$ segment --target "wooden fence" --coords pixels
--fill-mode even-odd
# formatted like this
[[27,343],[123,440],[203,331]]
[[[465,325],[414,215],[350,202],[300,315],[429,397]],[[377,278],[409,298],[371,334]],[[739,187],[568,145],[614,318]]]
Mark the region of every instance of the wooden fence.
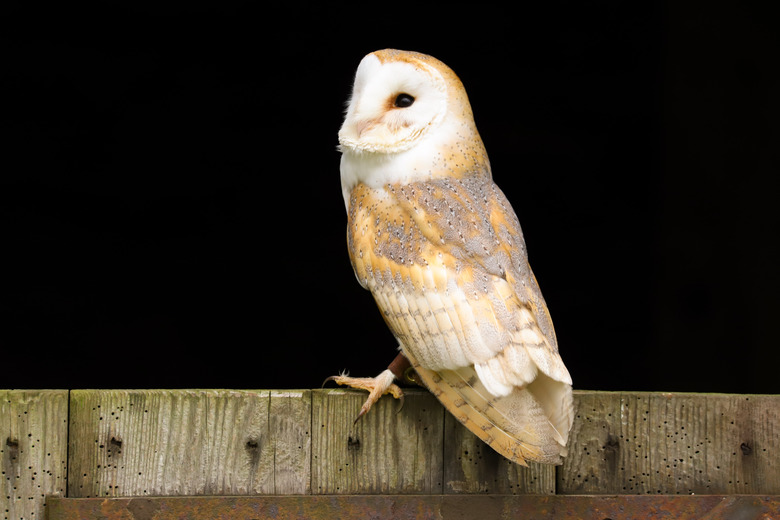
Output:
[[565,463],[558,467],[533,464],[527,468],[508,463],[466,430],[425,390],[407,390],[404,408],[398,413],[398,402],[384,397],[361,421],[352,424],[366,394],[349,390],[0,390],[0,457],[3,463],[0,484],[0,520],[44,519],[47,501],[61,503],[52,497],[83,498],[266,495],[496,495],[780,495],[780,396],[576,391],[576,416]]

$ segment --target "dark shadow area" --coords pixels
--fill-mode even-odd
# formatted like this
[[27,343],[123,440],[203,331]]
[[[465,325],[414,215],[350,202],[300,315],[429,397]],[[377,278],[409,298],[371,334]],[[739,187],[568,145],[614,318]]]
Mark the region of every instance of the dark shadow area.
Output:
[[354,375],[376,375],[395,357],[395,344],[369,294],[357,285],[347,255],[336,136],[356,66],[364,54],[386,46],[433,54],[456,70],[467,88],[497,182],[513,204],[523,226],[531,261],[555,323],[561,351],[578,389],[778,393],[778,212],[776,208],[780,109],[779,37],[774,24],[758,7],[712,2],[701,8],[604,2],[597,7],[571,3],[502,8],[417,6],[404,12],[338,6],[267,8],[248,2],[196,3],[186,8],[162,8],[147,2],[124,8],[105,3],[37,9],[26,3],[2,6],[3,161],[0,185],[0,232],[4,264],[0,300],[0,388],[174,388],[179,387],[310,388],[344,368]]

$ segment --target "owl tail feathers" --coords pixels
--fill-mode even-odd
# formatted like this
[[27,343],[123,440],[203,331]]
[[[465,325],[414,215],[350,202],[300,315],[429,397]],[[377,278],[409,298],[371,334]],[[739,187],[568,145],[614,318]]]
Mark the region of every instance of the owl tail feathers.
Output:
[[[574,411],[572,388],[570,384],[553,379],[540,372],[537,377],[526,389],[540,406],[547,418],[556,442],[561,446],[560,456],[567,456],[567,445],[569,432],[573,423]],[[515,393],[519,393],[524,390],[516,390]]]
[[487,392],[471,366],[455,370],[433,371],[420,367],[414,360],[410,359],[419,377],[450,413],[475,435],[503,456],[516,463],[526,466],[528,461],[550,464],[561,464],[563,456],[567,454],[566,442],[573,419],[573,401],[570,385],[556,381],[540,373],[532,383],[524,388],[517,388],[506,396],[496,397]]

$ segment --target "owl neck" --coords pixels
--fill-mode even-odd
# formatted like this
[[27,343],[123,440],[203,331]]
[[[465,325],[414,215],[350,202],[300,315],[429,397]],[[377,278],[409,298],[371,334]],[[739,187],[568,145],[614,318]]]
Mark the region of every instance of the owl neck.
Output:
[[426,139],[407,150],[395,153],[382,153],[359,151],[347,148],[342,149],[341,168],[341,181],[345,204],[349,205],[349,194],[359,182],[373,189],[384,189],[387,185],[406,184],[440,178],[460,178],[473,175],[491,175],[488,157],[481,139],[475,130],[466,140],[454,133],[449,139]]

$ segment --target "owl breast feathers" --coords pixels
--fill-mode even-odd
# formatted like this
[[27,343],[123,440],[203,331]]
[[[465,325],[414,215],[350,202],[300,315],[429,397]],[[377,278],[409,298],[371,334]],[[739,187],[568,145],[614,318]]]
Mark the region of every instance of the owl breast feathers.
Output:
[[530,460],[548,463],[561,463],[573,417],[571,378],[559,355],[554,329],[544,300],[529,265],[520,225],[506,197],[493,181],[485,149],[475,127],[465,90],[453,72],[436,59],[416,53],[388,50],[369,54],[359,66],[347,115],[339,135],[342,153],[342,186],[348,214],[348,245],[350,258],[360,284],[371,292],[386,322],[423,383],[459,421],[501,454],[521,465]]

